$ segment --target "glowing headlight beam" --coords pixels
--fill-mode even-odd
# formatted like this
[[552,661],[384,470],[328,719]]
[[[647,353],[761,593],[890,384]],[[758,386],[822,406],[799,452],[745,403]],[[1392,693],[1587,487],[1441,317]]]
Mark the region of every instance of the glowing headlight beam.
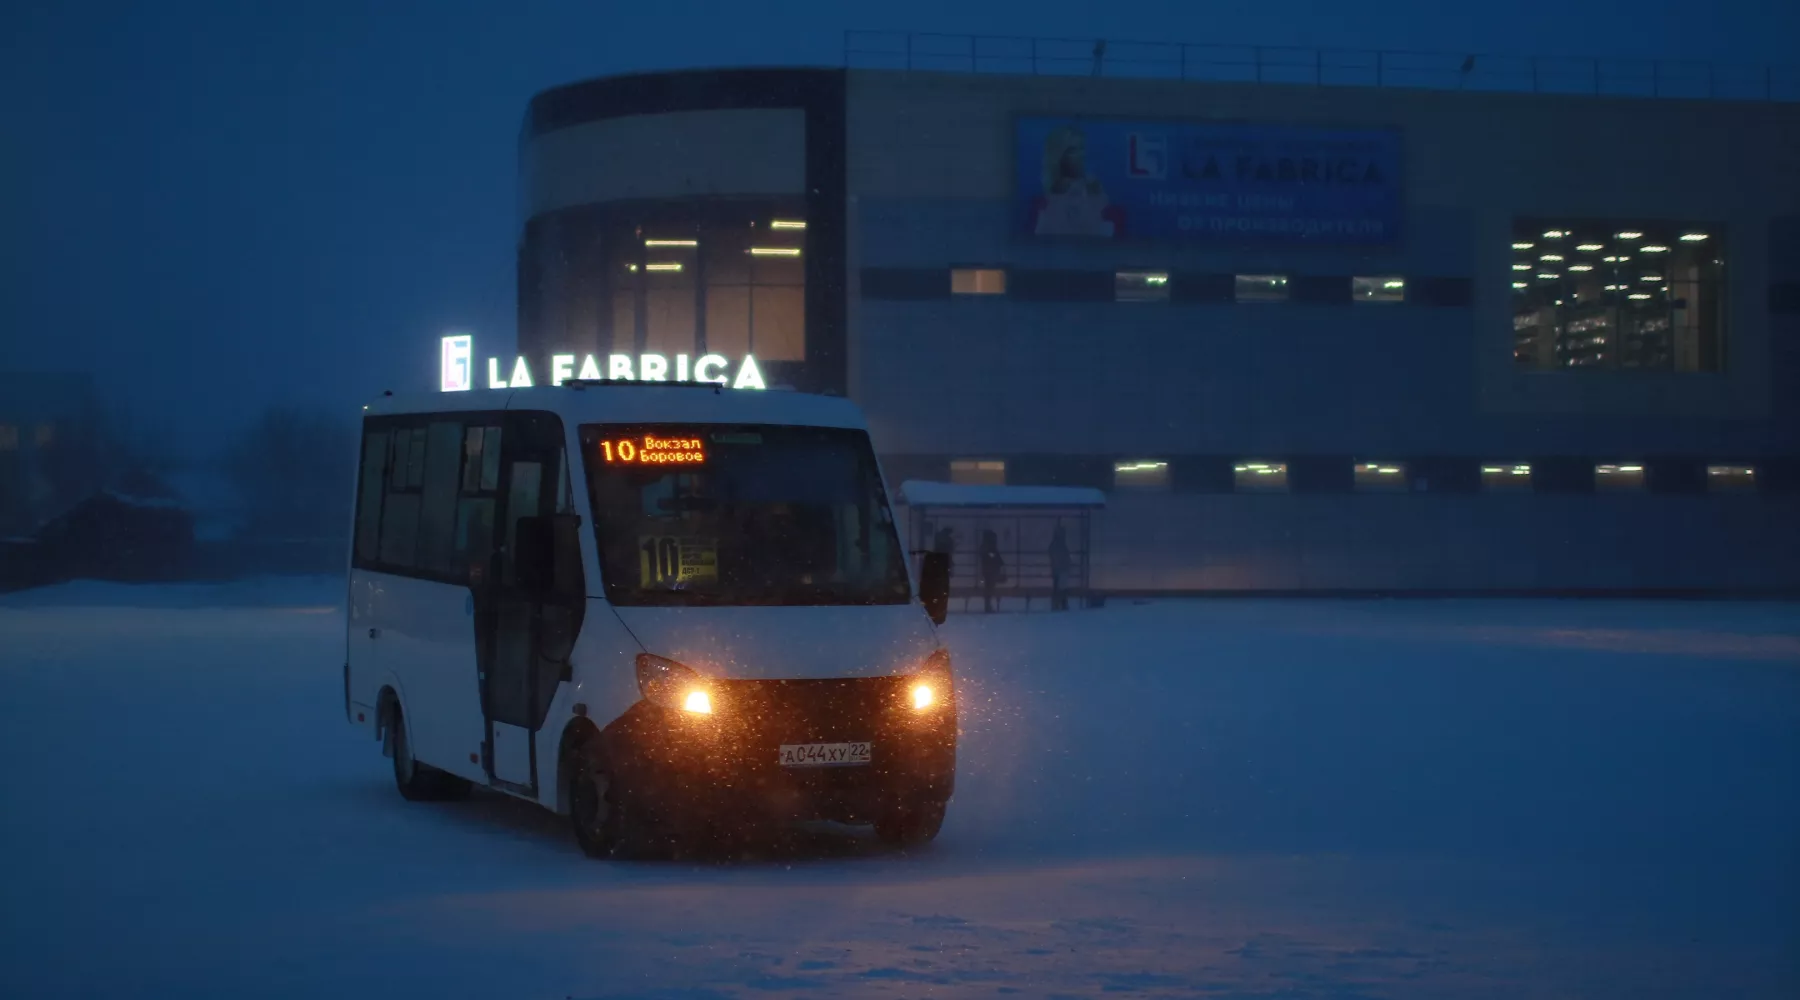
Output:
[[913,686],[910,693],[912,704],[915,710],[923,710],[929,708],[935,701],[935,693],[930,685],[921,683]]

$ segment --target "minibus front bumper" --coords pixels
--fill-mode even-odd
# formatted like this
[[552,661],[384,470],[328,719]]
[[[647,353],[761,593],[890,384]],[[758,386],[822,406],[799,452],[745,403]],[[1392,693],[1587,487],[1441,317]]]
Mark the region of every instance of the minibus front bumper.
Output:
[[717,681],[709,685],[713,712],[703,715],[641,702],[611,727],[608,750],[615,776],[652,818],[673,825],[821,819],[849,823],[872,822],[886,811],[944,802],[953,794],[957,727],[954,693],[942,691],[928,707],[914,707],[915,676],[816,680]]

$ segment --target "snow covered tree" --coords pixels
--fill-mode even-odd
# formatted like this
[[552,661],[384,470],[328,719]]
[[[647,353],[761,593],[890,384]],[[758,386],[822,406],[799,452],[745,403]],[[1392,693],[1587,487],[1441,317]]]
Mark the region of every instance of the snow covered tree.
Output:
[[236,439],[225,455],[225,473],[238,491],[245,509],[244,534],[265,539],[331,539],[345,535],[355,462],[353,425],[332,415],[296,407],[277,407],[267,410]]

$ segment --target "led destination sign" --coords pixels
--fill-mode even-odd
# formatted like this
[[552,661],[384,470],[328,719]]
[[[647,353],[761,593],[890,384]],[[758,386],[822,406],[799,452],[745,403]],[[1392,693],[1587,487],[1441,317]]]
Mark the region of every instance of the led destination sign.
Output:
[[638,465],[701,465],[706,461],[706,451],[702,440],[694,437],[669,437],[645,434],[637,437],[603,439],[599,445],[605,464]]

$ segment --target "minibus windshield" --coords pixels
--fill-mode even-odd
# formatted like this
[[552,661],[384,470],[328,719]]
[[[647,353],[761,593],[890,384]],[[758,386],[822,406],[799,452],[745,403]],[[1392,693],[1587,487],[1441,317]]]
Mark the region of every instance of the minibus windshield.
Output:
[[619,605],[800,605],[903,604],[910,600],[910,587],[893,521],[866,432],[851,429],[765,425],[583,425],[581,443],[607,600]]

